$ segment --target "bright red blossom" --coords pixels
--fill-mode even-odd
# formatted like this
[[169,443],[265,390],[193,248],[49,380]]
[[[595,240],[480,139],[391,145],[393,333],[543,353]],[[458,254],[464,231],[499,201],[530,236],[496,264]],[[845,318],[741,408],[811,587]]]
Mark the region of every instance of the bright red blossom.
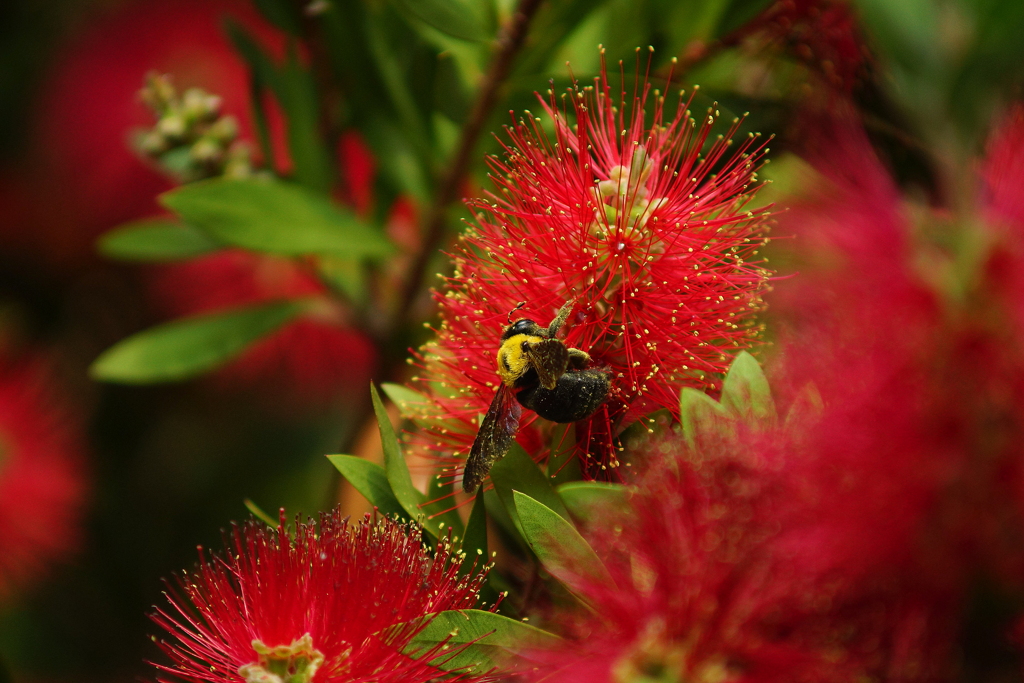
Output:
[[[553,98],[543,105],[555,128],[553,139],[532,115],[510,128],[505,160],[490,160],[499,192],[469,204],[478,217],[454,256],[456,271],[440,301],[442,322],[436,341],[424,349],[429,402],[418,417],[428,426],[425,438],[432,450],[462,455],[475,435],[477,415],[485,411],[499,383],[494,359],[509,310],[525,300],[521,315],[546,325],[567,300],[576,302],[564,329],[566,343],[590,353],[594,365],[612,372],[612,396],[593,418],[577,425],[576,437],[590,477],[619,464],[611,443],[618,432],[638,418],[663,407],[677,414],[681,386],[712,387],[736,351],[753,344],[757,332],[750,315],[759,308],[768,275],[755,256],[766,232],[766,210],[745,208],[757,186],[756,171],[766,150],[754,134],[737,139],[740,121],[736,119],[723,137],[711,138],[712,126],[719,114],[713,107],[695,117],[688,108],[694,101],[680,96],[674,112],[665,113],[665,97],[644,79],[629,100],[624,92],[616,99],[604,73],[592,86],[573,85],[559,110]],[[653,104],[653,120],[647,126],[644,108]]]
[[85,489],[80,438],[75,424],[64,407],[57,402],[41,363],[36,359],[19,361],[3,360],[0,364],[0,550],[0,597],[5,597],[36,577],[45,566],[74,549],[80,533],[79,524]]
[[443,541],[431,556],[422,546],[419,534],[410,527],[385,519],[365,518],[352,525],[337,510],[321,515],[319,523],[297,523],[294,537],[285,530],[284,520],[276,530],[254,520],[234,529],[226,556],[207,559],[202,553],[200,567],[185,575],[169,599],[171,608],[158,610],[152,618],[176,639],[159,643],[174,665],[157,665],[161,671],[187,681],[270,683],[283,670],[306,671],[301,680],[323,683],[411,683],[434,680],[443,673],[424,662],[437,654],[431,651],[418,660],[400,652],[425,624],[421,617],[444,610],[473,608],[485,574],[459,576],[459,561]]

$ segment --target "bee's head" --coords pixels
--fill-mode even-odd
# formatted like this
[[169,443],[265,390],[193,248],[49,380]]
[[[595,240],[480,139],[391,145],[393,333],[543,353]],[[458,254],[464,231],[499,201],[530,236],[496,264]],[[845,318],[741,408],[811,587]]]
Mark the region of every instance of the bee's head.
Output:
[[516,321],[507,327],[501,336],[501,341],[504,341],[516,335],[521,334],[532,336],[547,337],[547,329],[539,326],[535,321],[523,318]]

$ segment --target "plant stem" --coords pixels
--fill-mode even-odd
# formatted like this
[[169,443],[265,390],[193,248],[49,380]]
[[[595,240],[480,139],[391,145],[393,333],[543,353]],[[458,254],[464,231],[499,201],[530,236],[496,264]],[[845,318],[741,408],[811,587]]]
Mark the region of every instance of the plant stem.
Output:
[[490,114],[498,99],[499,91],[508,75],[515,57],[525,42],[529,25],[543,0],[520,0],[515,11],[499,33],[494,48],[494,55],[467,120],[462,129],[457,149],[441,181],[433,203],[425,213],[422,225],[423,244],[409,270],[394,318],[395,329],[415,322],[408,320],[420,292],[427,266],[444,239],[448,207],[458,199],[459,190],[469,170],[477,143]]

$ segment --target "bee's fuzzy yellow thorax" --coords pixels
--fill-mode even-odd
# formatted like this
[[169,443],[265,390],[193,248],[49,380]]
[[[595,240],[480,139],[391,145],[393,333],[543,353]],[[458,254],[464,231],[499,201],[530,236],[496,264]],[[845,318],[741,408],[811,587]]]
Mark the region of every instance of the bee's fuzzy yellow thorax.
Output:
[[524,334],[516,334],[504,341],[499,348],[496,359],[498,371],[504,384],[510,387],[530,369],[530,362],[522,348],[524,342],[536,343],[542,340],[542,337]]

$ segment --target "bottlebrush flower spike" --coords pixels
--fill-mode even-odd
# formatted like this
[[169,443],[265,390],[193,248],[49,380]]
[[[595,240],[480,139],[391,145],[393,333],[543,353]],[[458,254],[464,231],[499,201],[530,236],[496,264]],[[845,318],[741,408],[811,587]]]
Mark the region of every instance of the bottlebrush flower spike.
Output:
[[[473,608],[485,574],[459,576],[460,563],[443,540],[432,555],[423,548],[419,533],[410,526],[368,516],[352,525],[336,510],[320,515],[319,524],[297,522],[294,537],[286,531],[284,518],[275,530],[255,520],[234,528],[226,555],[208,559],[200,549],[201,565],[184,575],[168,596],[170,608],[158,609],[152,618],[175,639],[158,643],[175,663],[156,665],[163,673],[188,681],[267,683],[412,683],[436,680],[443,672],[425,662],[437,656],[436,649],[413,659],[401,651],[426,624],[424,617],[443,610]],[[487,681],[489,676],[465,676],[458,680]]]
[[643,681],[814,681],[854,680],[847,672],[827,664],[822,653],[761,629],[761,622],[771,611],[772,599],[792,586],[770,549],[779,521],[776,508],[786,500],[774,478],[757,463],[756,448],[729,449],[725,442],[705,444],[701,457],[686,451],[681,438],[672,435],[651,446],[654,465],[637,481],[626,518],[617,509],[615,519],[600,520],[590,525],[592,543],[612,580],[598,581],[581,577],[575,585],[594,610],[580,613],[577,620],[561,618],[570,636],[566,646],[536,658],[546,663],[534,680],[568,683],[637,683]]
[[73,548],[79,534],[79,518],[86,488],[82,469],[80,436],[65,410],[55,400],[40,362],[36,360],[15,361],[3,360],[0,364],[0,516],[0,597],[5,597],[39,575],[41,569]]
[[[552,92],[543,107],[555,126],[553,139],[532,114],[509,129],[505,160],[490,159],[498,192],[468,204],[477,217],[453,257],[457,268],[446,292],[438,294],[442,321],[436,340],[422,350],[428,400],[414,416],[426,431],[417,437],[430,451],[464,457],[476,432],[477,416],[485,412],[499,383],[494,357],[509,311],[525,300],[521,314],[545,326],[567,300],[575,304],[564,327],[566,343],[589,353],[595,366],[612,372],[612,395],[595,416],[576,426],[577,447],[588,476],[599,476],[620,465],[612,442],[619,431],[636,419],[662,407],[676,413],[681,386],[713,387],[734,353],[753,344],[759,329],[752,323],[769,275],[756,256],[766,239],[768,209],[745,209],[758,185],[756,172],[767,149],[755,133],[735,141],[741,121],[735,118],[725,135],[711,137],[718,110],[692,115],[693,93],[666,112],[666,98],[643,77],[631,97],[614,97],[604,68],[592,86],[572,85],[559,107]],[[520,439],[536,439],[526,428],[534,416],[524,414]],[[650,126],[644,118],[649,105],[654,109]]]

